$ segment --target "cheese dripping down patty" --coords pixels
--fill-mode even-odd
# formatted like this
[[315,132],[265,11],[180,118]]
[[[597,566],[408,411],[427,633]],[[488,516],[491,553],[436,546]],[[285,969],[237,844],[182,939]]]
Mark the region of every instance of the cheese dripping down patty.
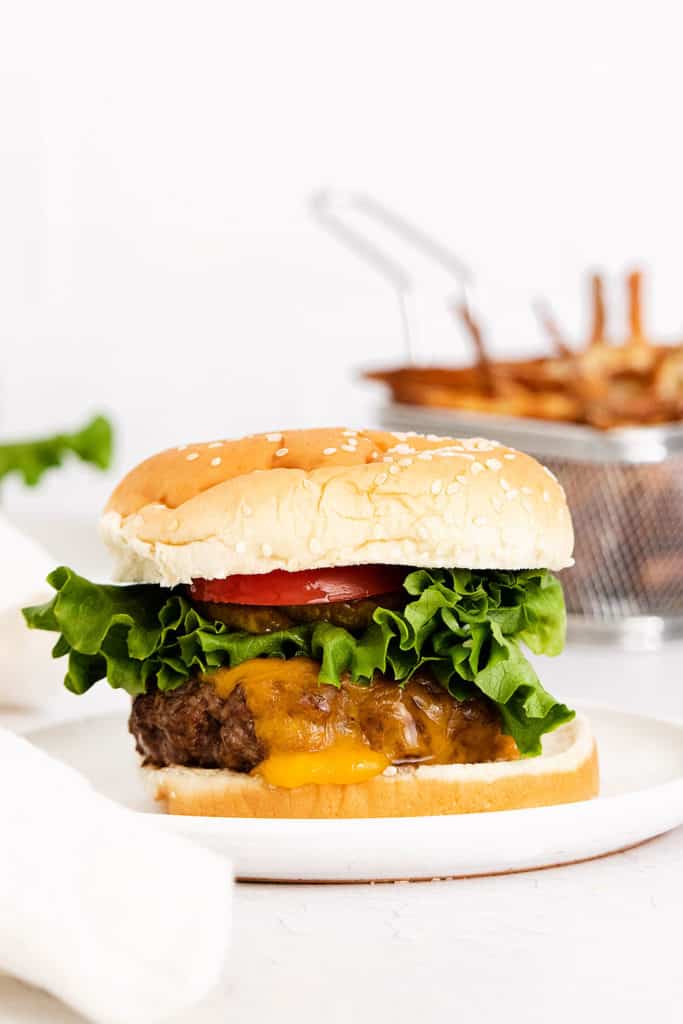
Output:
[[345,681],[340,688],[318,683],[319,663],[304,657],[287,660],[273,659],[254,659],[231,669],[220,669],[201,678],[214,687],[219,697],[228,698],[239,686],[253,717],[256,734],[268,754],[252,771],[274,786],[295,787],[309,783],[323,784],[360,782],[382,773],[391,765],[466,763],[515,759],[518,755],[513,739],[502,734],[495,708],[483,698],[458,702],[424,674],[401,687],[393,681],[378,679],[365,686]]

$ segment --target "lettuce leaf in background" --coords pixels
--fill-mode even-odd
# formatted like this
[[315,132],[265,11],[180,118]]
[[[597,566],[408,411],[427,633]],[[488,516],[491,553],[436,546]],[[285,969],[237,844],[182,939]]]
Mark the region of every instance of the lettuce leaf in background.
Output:
[[321,662],[320,682],[339,686],[345,672],[356,682],[367,682],[376,671],[405,683],[422,665],[428,665],[440,684],[454,696],[463,699],[481,692],[499,707],[505,731],[511,735],[524,755],[540,754],[542,735],[573,718],[575,713],[546,692],[519,645],[524,642],[534,653],[558,654],[565,638],[565,609],[560,583],[546,570],[517,571],[417,570],[408,574],[403,584],[410,598],[403,611],[376,608],[371,625],[359,635],[326,622],[309,623],[266,634],[248,634],[202,616],[179,589],[171,590],[148,584],[117,586],[93,583],[62,566],[51,573],[47,580],[58,593],[48,603],[23,610],[28,626],[60,633],[52,656],[69,656],[65,686],[80,695],[101,678],[133,695],[144,693],[153,684],[163,691],[179,687],[190,675],[264,656],[285,658],[306,655]]
[[4,444],[0,444],[0,480],[12,472],[18,472],[27,486],[36,486],[47,469],[60,466],[67,454],[72,453],[79,457],[82,461],[90,463],[102,469],[108,468],[111,460],[113,440],[113,433],[111,425],[105,417],[99,415],[92,418],[81,430],[68,434],[58,434],[49,438]]

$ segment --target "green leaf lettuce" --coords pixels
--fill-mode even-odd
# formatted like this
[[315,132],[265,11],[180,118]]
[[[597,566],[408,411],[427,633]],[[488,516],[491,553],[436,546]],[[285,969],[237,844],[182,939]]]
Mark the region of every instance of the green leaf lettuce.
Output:
[[73,433],[55,435],[49,438],[9,443],[0,445],[0,480],[12,472],[19,473],[26,485],[33,486],[38,483],[47,469],[60,466],[68,453],[74,454],[82,460],[103,469],[108,468],[111,460],[113,435],[111,426],[108,420],[102,416],[96,416],[81,429]]
[[538,755],[543,734],[570,720],[575,714],[545,691],[520,646],[524,644],[535,653],[558,654],[564,645],[565,611],[560,583],[546,570],[515,571],[415,570],[403,582],[410,599],[402,612],[378,607],[369,626],[360,635],[323,621],[258,635],[234,630],[223,623],[207,619],[194,608],[181,589],[170,590],[148,584],[117,586],[93,583],[62,566],[47,577],[56,594],[47,604],[23,609],[29,627],[60,633],[53,651],[54,657],[69,656],[65,684],[73,693],[82,694],[101,678],[135,696],[155,684],[162,692],[178,687],[191,675],[259,657],[311,657],[321,662],[320,682],[338,686],[346,673],[354,682],[368,682],[376,671],[401,684],[426,664],[442,686],[459,699],[482,693],[498,706],[505,731],[512,736],[523,755]]

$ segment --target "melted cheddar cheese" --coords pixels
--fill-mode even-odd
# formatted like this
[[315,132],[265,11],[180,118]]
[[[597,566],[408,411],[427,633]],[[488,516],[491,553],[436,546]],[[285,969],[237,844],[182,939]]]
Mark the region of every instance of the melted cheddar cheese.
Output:
[[318,685],[319,663],[307,658],[302,657],[285,660],[270,658],[259,658],[247,660],[234,668],[220,668],[202,678],[212,681],[219,696],[226,698],[239,683],[247,689],[250,698],[255,697],[254,686],[261,684],[271,685],[276,681],[287,684],[292,683],[299,688],[308,685]]
[[[348,736],[330,737],[331,741],[320,749],[320,730],[311,728],[310,719],[304,726],[305,714],[297,718],[291,715],[291,702],[286,697],[301,696],[307,691],[319,691],[318,677],[320,664],[308,658],[296,658],[291,660],[253,659],[231,669],[221,669],[210,677],[220,697],[227,697],[237,685],[242,686],[254,718],[258,737],[266,744],[271,754],[253,770],[271,785],[292,788],[307,784],[343,784],[364,781],[382,772],[391,762],[385,754],[374,750],[366,743]],[[300,749],[304,731],[306,745],[315,744],[314,749]],[[285,704],[289,704],[290,715],[283,714]]]
[[254,770],[271,785],[292,788],[308,784],[347,784],[365,781],[381,773],[391,763],[384,753],[374,751],[365,744],[339,741],[327,749],[315,752],[272,754]]
[[252,770],[272,785],[290,788],[308,784],[346,784],[371,779],[392,764],[435,764],[506,760],[518,756],[513,740],[502,734],[495,709],[484,700],[458,702],[426,677],[399,687],[395,682],[379,679],[364,687],[345,680],[340,687],[318,683],[319,663],[302,657],[287,660],[262,658],[247,661],[236,667],[207,673],[202,680],[212,684],[220,697],[227,698],[239,685],[252,715],[255,733],[267,756]]

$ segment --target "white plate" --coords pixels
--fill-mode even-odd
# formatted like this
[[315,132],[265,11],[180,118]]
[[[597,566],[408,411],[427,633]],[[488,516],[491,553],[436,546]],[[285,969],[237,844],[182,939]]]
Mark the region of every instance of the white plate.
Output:
[[683,724],[600,708],[587,709],[599,745],[603,794],[597,800],[554,807],[456,816],[385,819],[312,820],[230,819],[172,816],[159,813],[142,780],[124,717],[117,713],[66,722],[30,733],[29,738],[38,746],[84,773],[102,793],[130,809],[150,815],[158,825],[230,855],[237,876],[244,880],[337,881],[417,879],[509,872],[574,862],[623,849],[683,824]]

